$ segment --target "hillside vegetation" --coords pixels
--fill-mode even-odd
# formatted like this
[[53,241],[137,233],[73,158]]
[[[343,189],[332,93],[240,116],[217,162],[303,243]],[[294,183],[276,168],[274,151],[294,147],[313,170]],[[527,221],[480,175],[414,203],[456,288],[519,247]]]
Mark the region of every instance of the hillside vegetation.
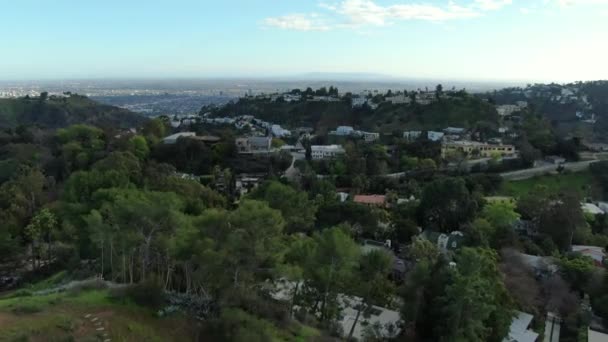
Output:
[[429,105],[411,104],[394,104],[387,102],[382,103],[374,110],[367,106],[352,108],[349,97],[344,97],[340,102],[332,102],[304,100],[295,102],[276,101],[260,98],[242,98],[215,111],[214,115],[225,116],[252,115],[259,119],[292,127],[303,126],[309,126],[314,127],[316,131],[325,132],[341,125],[349,125],[368,130],[386,132],[401,131],[409,129],[440,129],[448,126],[467,127],[472,127],[479,122],[488,122],[495,125],[499,122],[498,114],[492,105],[478,98],[462,92],[458,92],[447,98],[443,98]]
[[0,99],[0,128],[12,128],[22,125],[36,125],[49,128],[58,128],[81,123],[92,124],[102,127],[116,127],[124,128],[135,127],[145,122],[146,118],[140,115],[121,108],[100,104],[84,96],[72,94],[68,97],[48,97],[44,94],[40,97],[28,97],[13,99]]

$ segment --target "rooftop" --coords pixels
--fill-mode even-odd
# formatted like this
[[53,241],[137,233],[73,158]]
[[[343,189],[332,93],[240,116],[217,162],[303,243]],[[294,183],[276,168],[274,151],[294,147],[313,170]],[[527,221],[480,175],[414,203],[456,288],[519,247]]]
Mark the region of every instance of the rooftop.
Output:
[[386,200],[386,196],[384,195],[356,195],[354,198],[354,202],[364,204],[368,204],[381,205],[385,204]]
[[513,318],[510,328],[509,335],[502,342],[534,342],[538,339],[538,334],[533,331],[528,330],[528,325],[529,326],[534,317],[530,314],[518,311],[516,312],[517,316]]

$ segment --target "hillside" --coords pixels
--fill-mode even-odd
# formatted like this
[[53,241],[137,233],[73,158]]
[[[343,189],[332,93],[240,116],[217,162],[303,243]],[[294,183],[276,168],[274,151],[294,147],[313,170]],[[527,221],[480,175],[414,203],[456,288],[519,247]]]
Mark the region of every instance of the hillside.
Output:
[[[304,100],[291,102],[281,101],[273,101],[267,98],[242,98],[221,108],[215,110],[213,114],[219,116],[252,115],[259,119],[292,127],[305,126],[310,126],[321,132],[331,130],[340,125],[350,125],[361,129],[384,132],[402,131],[409,129],[440,129],[448,126],[471,127],[480,121],[497,124],[499,120],[497,113],[492,105],[476,97],[459,92],[428,105],[412,104],[394,104],[380,100],[381,104],[374,110],[367,106],[353,108],[348,95],[337,102]],[[207,109],[203,108],[202,113]]]
[[591,82],[580,82],[568,84],[539,84],[529,85],[524,88],[507,88],[487,95],[498,104],[511,104],[517,101],[525,101],[529,103],[532,110],[550,120],[554,129],[562,136],[568,136],[575,135],[589,140],[602,141],[608,141],[608,81],[593,81]]
[[[90,280],[66,283],[67,272],[62,271],[49,278],[19,290],[0,295],[0,341],[135,341],[210,341],[225,340],[225,336],[221,335],[215,320],[199,321],[181,311],[172,312],[169,307],[163,308],[167,311],[153,309],[148,302],[137,304],[128,294],[128,287],[121,286],[107,287],[112,283],[95,280]],[[320,332],[316,329],[294,322],[277,326],[270,321],[258,318],[241,310],[232,308],[222,313],[222,324],[236,324],[228,330],[237,341],[248,341],[251,333],[249,329],[254,326],[264,331],[269,340],[290,342],[311,341],[320,336]]]
[[13,128],[20,125],[36,125],[49,128],[59,128],[74,124],[84,123],[104,127],[109,126],[114,127],[127,128],[140,125],[147,120],[145,117],[127,110],[112,106],[100,104],[84,96],[73,94],[67,97],[43,97],[8,99],[0,99],[0,128]]

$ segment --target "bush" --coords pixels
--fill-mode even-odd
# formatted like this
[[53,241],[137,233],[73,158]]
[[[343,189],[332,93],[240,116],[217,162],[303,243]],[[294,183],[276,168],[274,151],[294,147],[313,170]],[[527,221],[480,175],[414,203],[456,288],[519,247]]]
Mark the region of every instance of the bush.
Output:
[[25,305],[20,305],[12,309],[12,312],[17,315],[21,315],[37,313],[42,311],[43,310],[39,307],[34,305],[28,304],[23,304]]
[[84,291],[103,290],[107,288],[107,284],[103,280],[97,279],[91,279],[93,280],[88,280],[77,283],[68,290],[69,295],[77,295]]
[[273,321],[279,324],[286,324],[289,320],[288,306],[273,299],[268,295],[251,291],[234,290],[225,295],[224,306],[236,307],[242,309],[247,312],[255,315],[259,317]]
[[164,290],[160,284],[156,281],[152,280],[150,280],[134,285],[127,287],[125,293],[127,297],[131,299],[137,304],[141,306],[149,307],[154,309],[158,309],[163,305],[165,301],[165,297]]
[[12,294],[10,297],[12,298],[23,297],[30,297],[33,295],[31,291],[26,289],[20,289]]

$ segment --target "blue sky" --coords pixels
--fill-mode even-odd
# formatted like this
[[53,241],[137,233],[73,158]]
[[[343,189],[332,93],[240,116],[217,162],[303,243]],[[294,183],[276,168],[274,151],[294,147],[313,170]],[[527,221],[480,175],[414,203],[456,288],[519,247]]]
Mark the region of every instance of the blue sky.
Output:
[[80,78],[247,77],[289,76],[312,72],[348,72],[381,74],[396,77],[447,79],[560,81],[608,79],[608,0],[310,0],[174,0],[170,1],[110,0],[99,1],[67,0],[4,0],[0,12],[0,31],[3,37],[0,52],[0,79]]

